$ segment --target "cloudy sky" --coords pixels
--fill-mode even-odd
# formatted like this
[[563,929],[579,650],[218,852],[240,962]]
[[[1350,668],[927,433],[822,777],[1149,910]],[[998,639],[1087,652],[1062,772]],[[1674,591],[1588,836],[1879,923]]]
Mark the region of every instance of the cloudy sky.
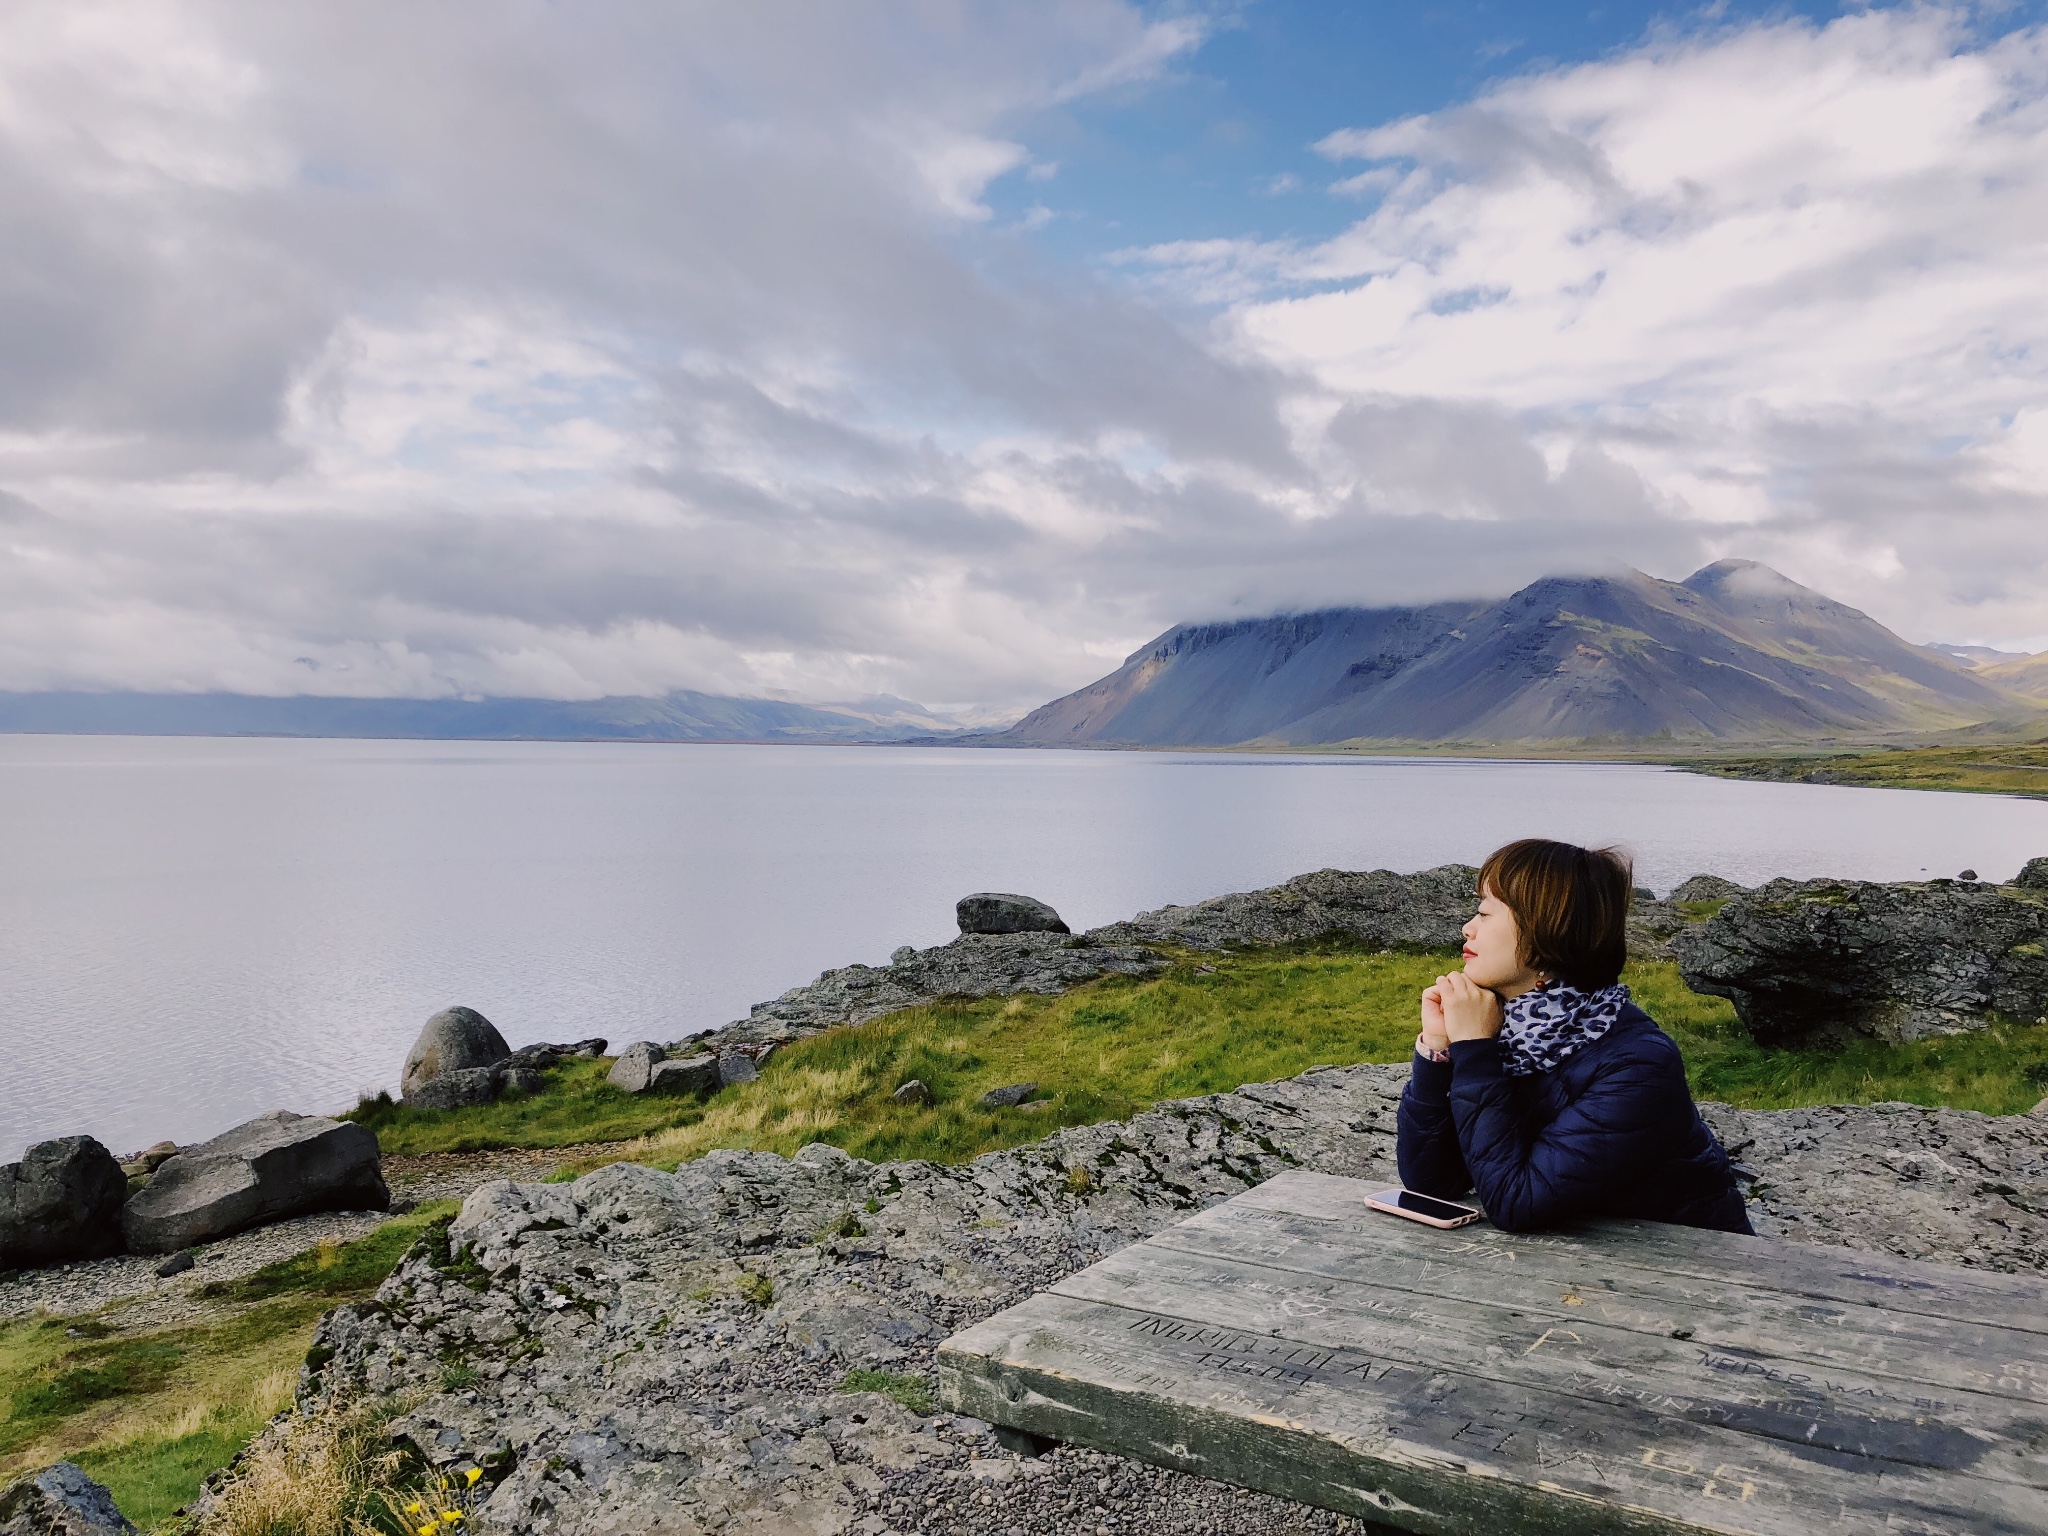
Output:
[[1990,8],[1396,6],[1301,0],[628,4],[13,0],[0,11],[0,687],[588,697],[681,688],[826,700],[888,692],[940,705],[1019,709],[1092,679],[1170,623],[1307,606],[1497,595],[1542,574],[1632,566],[1673,578],[1722,555],[1760,558],[1920,639],[2048,648],[2048,39],[2040,3]]

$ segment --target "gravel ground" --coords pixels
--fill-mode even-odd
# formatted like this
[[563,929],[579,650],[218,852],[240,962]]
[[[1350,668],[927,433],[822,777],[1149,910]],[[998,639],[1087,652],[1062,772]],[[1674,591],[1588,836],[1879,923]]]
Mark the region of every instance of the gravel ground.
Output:
[[[385,1212],[321,1213],[261,1227],[198,1248],[193,1269],[165,1279],[155,1275],[161,1257],[127,1255],[11,1274],[0,1280],[0,1321],[35,1314],[74,1316],[120,1304],[124,1327],[161,1327],[218,1317],[223,1304],[196,1296],[201,1284],[237,1279],[325,1242],[346,1242],[369,1234],[390,1217]],[[397,1210],[439,1199],[460,1199],[488,1180],[506,1178],[539,1180],[571,1159],[605,1152],[603,1143],[547,1150],[525,1149],[385,1158],[382,1167]]]
[[202,1283],[236,1279],[327,1241],[345,1241],[368,1234],[389,1217],[384,1213],[325,1213],[290,1220],[237,1235],[196,1250],[196,1267],[166,1279],[154,1273],[162,1257],[125,1255],[14,1274],[0,1282],[0,1321],[41,1312],[57,1316],[74,1316],[119,1304],[124,1326],[152,1327],[183,1323],[220,1315],[220,1304],[200,1300],[194,1294]]

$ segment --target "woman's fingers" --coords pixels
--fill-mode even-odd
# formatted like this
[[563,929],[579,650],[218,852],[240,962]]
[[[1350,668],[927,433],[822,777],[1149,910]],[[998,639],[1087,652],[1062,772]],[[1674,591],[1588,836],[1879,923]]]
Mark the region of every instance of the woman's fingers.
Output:
[[1484,1038],[1497,1034],[1502,1024],[1498,998],[1462,975],[1445,978],[1441,985],[1442,1013],[1447,1034],[1454,1040]]

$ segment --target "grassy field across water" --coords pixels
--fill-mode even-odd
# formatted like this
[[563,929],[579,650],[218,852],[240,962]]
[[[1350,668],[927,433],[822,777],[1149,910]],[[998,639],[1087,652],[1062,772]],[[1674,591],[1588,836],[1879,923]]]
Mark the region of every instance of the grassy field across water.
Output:
[[1917,747],[1893,750],[1850,750],[1826,754],[1789,753],[1747,757],[1706,757],[1671,760],[1674,765],[1712,776],[1771,781],[2000,794],[2034,798],[2048,797],[2048,741],[2027,744]]

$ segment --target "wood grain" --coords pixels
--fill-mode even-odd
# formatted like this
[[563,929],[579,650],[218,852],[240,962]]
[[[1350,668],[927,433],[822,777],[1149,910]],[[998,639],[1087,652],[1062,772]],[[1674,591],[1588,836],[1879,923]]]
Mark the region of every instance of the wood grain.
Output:
[[940,1350],[941,1391],[952,1408],[1016,1429],[1120,1452],[1417,1532],[1711,1532],[1735,1536],[1866,1530],[1925,1536],[2048,1531],[2048,1380],[2038,1281],[1637,1223],[1606,1223],[1530,1238],[1479,1227],[1442,1232],[1365,1211],[1362,1182],[1291,1172],[1163,1232],[952,1338]]

